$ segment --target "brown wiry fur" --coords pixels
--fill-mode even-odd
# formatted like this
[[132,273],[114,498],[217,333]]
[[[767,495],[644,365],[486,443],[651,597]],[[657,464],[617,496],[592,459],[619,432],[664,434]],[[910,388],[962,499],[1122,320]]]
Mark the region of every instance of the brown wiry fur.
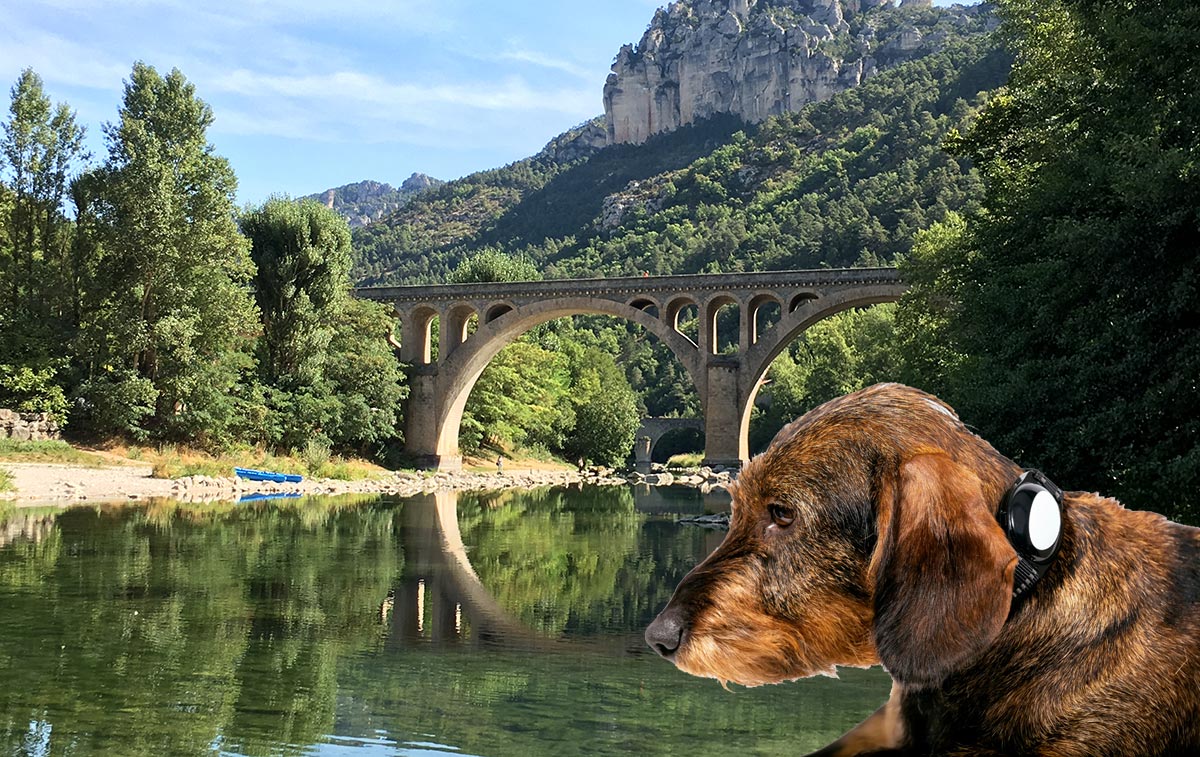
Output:
[[[1016,554],[995,518],[1004,494],[1022,470],[966,428],[943,402],[911,388],[888,383],[824,404],[782,430],[767,451],[747,464],[733,490],[734,505],[730,531],[722,545],[683,580],[663,615],[683,619],[677,649],[662,651],[687,673],[754,685],[828,672],[838,665],[883,664],[896,682],[890,699],[875,715],[818,754],[957,754],[1152,755],[1188,754],[1200,751],[1200,533],[1151,513],[1126,510],[1114,500],[1076,491],[1064,495],[1061,551],[1030,594],[1013,605],[1011,595]],[[773,523],[769,505],[782,505],[795,519],[789,524]]]

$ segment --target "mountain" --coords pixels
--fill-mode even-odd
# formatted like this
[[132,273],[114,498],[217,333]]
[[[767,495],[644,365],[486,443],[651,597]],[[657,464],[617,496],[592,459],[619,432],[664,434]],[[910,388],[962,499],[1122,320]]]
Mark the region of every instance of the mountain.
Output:
[[[540,154],[498,169],[476,173],[427,192],[381,222],[355,231],[356,278],[363,283],[429,283],[443,280],[465,258],[487,248],[528,256],[548,277],[682,273],[721,270],[762,270],[887,262],[909,250],[914,232],[978,203],[984,188],[969,163],[942,150],[943,140],[970,121],[989,91],[1005,83],[1012,59],[988,31],[994,22],[986,10],[938,9],[910,3],[897,8],[878,4],[845,20],[851,30],[871,27],[882,45],[873,55],[872,74],[859,84],[758,123],[749,123],[738,114],[717,113],[671,130],[650,134],[641,142],[611,143],[607,119],[593,120],[552,141]],[[921,28],[925,53],[911,60],[889,59],[882,52],[900,29]],[[693,0],[692,9],[719,7],[708,0]],[[790,0],[772,0],[777,9]]]
[[752,124],[799,108],[856,86],[879,71],[940,49],[948,35],[977,26],[981,12],[978,7],[931,8],[928,0],[909,0],[896,9],[889,0],[682,0],[658,11],[638,44],[621,47],[603,90],[608,143],[643,143],[649,136],[720,114],[733,114]]
[[389,184],[366,180],[331,189],[301,198],[315,200],[335,210],[346,218],[352,228],[366,226],[394,212],[405,204],[414,196],[428,189],[441,186],[444,182],[421,173],[414,173],[397,189]]

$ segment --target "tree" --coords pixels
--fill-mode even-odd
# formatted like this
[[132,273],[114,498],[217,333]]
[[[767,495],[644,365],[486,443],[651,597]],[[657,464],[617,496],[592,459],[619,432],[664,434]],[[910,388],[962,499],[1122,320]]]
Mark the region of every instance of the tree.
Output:
[[616,466],[622,464],[631,453],[637,431],[641,424],[642,413],[635,393],[630,387],[622,370],[609,353],[594,348],[580,351],[573,361],[574,374],[571,389],[571,400],[574,406],[574,425],[566,437],[563,449],[570,459],[578,458],[605,465]]
[[539,280],[543,277],[535,264],[528,258],[523,256],[513,257],[495,248],[486,247],[475,255],[462,261],[448,277],[450,283],[510,282]]
[[259,343],[259,366],[261,374],[268,384],[283,388],[312,385],[322,378],[326,356],[333,333],[334,323],[346,303],[351,261],[350,232],[346,220],[332,210],[314,201],[293,201],[283,198],[273,198],[241,219],[241,229],[251,241],[251,256],[256,267],[254,290],[263,325],[263,336]]
[[1008,87],[988,104],[975,125],[956,144],[988,180],[985,212],[970,216],[962,242],[944,247],[954,259],[949,275],[936,285],[948,319],[946,336],[964,360],[949,382],[952,404],[1000,449],[1023,464],[1038,466],[1068,488],[1096,489],[1159,508],[1193,506],[1188,500],[1200,486],[1200,315],[1200,213],[1200,136],[1195,127],[1200,121],[1200,58],[1194,54],[1194,41],[1200,34],[1200,6],[1190,0],[1132,3],[1111,0],[1005,0],[999,4],[1004,31],[1018,58]]
[[565,357],[525,340],[518,340],[505,348],[490,362],[476,383],[466,404],[460,429],[460,444],[465,452],[478,453],[485,444],[519,447],[539,446],[545,448],[560,447],[564,430],[573,426],[568,395],[570,380]]
[[72,277],[72,225],[63,213],[63,201],[72,166],[83,157],[83,129],[76,124],[74,113],[63,102],[53,107],[44,92],[41,78],[30,69],[25,69],[12,89],[10,117],[4,122],[0,146],[0,175],[7,174],[12,189],[0,187],[0,356],[0,405],[46,410],[65,420],[66,403],[60,374],[65,370],[74,322],[74,294],[69,284]]
[[4,124],[0,146],[14,196],[7,214],[8,254],[4,270],[11,307],[24,309],[31,320],[41,320],[52,312],[47,301],[54,293],[52,278],[60,273],[54,266],[61,263],[65,231],[68,225],[61,212],[71,166],[83,156],[83,128],[76,124],[75,115],[64,102],[53,107],[44,92],[42,80],[33,70],[26,68],[11,91],[10,117]]
[[144,420],[156,435],[212,445],[230,442],[249,399],[243,377],[254,364],[248,349],[258,330],[255,306],[247,289],[253,269],[246,240],[237,230],[233,200],[237,181],[227,161],[216,155],[205,134],[213,121],[212,110],[195,95],[194,86],[176,69],[164,78],[153,67],[137,62],[125,87],[119,122],[104,127],[109,153],[101,173],[97,214],[103,228],[104,254],[96,310],[83,335],[87,376],[85,404],[100,407],[105,400],[90,395],[107,392],[125,393],[120,385],[134,381],[140,388],[136,394],[154,407],[150,418],[130,418],[130,431]]

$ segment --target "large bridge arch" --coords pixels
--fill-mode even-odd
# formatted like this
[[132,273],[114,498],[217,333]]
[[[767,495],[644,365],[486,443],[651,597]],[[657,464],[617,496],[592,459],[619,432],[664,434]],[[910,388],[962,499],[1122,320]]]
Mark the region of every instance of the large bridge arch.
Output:
[[473,335],[449,356],[440,366],[443,387],[436,412],[432,420],[436,432],[435,454],[442,458],[455,458],[459,456],[458,439],[463,412],[471,391],[484,369],[501,350],[530,329],[554,319],[576,315],[607,315],[623,319],[644,327],[666,345],[681,362],[701,397],[706,397],[697,353],[690,340],[658,319],[631,305],[613,301],[582,297],[566,298],[535,303],[508,311],[494,320],[479,326]]
[[804,332],[816,323],[846,310],[899,301],[906,287],[898,282],[842,292],[826,297],[801,299],[793,311],[784,315],[769,332],[769,337],[753,344],[742,367],[744,372],[741,383],[746,389],[744,396],[739,399],[740,409],[739,436],[743,449],[743,459],[748,458],[749,425],[755,401],[771,364],[784,351]]
[[[401,320],[400,359],[407,364],[410,391],[405,414],[407,451],[422,464],[451,470],[461,465],[457,441],[463,408],[473,386],[488,363],[504,346],[535,325],[560,317],[582,314],[608,315],[641,325],[665,344],[682,363],[698,391],[704,415],[705,465],[738,466],[748,458],[749,413],[766,371],[775,357],[809,325],[842,310],[897,300],[906,288],[894,268],[862,268],[639,277],[369,288],[356,290],[357,296],[392,304]],[[727,304],[738,306],[737,351],[720,355],[715,323],[719,309]],[[679,331],[679,315],[685,309],[696,309],[699,329],[695,340]],[[438,316],[445,343],[440,343],[436,361],[431,356],[431,321]],[[769,304],[779,317],[770,327],[759,328],[756,312]],[[478,316],[475,331],[468,335],[466,325],[472,314]]]

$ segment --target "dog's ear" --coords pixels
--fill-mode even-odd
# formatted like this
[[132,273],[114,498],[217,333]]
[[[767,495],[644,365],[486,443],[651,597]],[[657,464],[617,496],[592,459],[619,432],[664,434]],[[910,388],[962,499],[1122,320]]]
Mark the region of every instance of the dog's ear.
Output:
[[979,476],[942,453],[916,455],[902,464],[895,478],[880,486],[878,545],[871,565],[875,577],[873,634],[880,660],[896,681],[916,686],[935,684],[979,655],[996,637],[1009,614],[1016,556],[983,496]]

